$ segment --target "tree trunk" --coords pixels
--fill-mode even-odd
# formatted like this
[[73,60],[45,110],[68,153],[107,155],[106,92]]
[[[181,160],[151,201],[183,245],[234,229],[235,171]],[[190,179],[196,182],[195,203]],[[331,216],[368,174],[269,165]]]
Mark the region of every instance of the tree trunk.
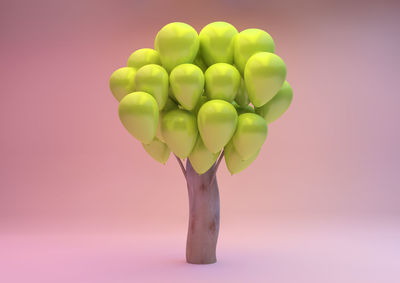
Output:
[[208,264],[216,262],[216,247],[219,230],[220,210],[218,186],[216,176],[217,167],[215,163],[205,174],[200,175],[194,170],[188,158],[186,165],[186,176],[189,200],[189,222],[187,238],[186,253],[186,259],[188,263],[199,264]]

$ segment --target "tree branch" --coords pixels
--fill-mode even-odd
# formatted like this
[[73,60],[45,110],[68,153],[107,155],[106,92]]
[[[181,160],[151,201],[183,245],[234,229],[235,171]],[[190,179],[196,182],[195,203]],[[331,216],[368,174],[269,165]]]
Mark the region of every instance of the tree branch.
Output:
[[186,171],[184,166],[180,158],[174,154],[174,155],[176,158],[179,164],[183,174],[186,179],[187,176]]
[[210,182],[210,185],[215,181],[218,168],[224,156],[224,151],[223,149],[217,161],[214,165],[214,173]]

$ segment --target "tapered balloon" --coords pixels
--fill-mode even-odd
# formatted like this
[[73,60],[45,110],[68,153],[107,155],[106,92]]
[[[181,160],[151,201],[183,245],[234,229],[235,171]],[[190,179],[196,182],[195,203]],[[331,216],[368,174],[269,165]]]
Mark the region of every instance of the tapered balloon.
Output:
[[206,95],[211,99],[217,99],[224,100],[228,102],[232,102],[235,98],[238,92],[240,85],[241,78],[239,73],[237,69],[233,66],[229,64],[223,63],[218,63],[209,67],[205,73]]
[[228,169],[228,170],[232,175],[240,172],[249,167],[249,166],[257,157],[260,151],[260,149],[258,149],[256,153],[248,159],[246,160],[242,160],[241,156],[236,151],[232,142],[229,142],[227,146],[225,146],[224,153],[224,157],[226,165]]
[[192,110],[196,105],[198,103],[199,99],[203,92],[204,88],[204,75],[201,69],[197,66],[193,64],[181,64],[176,67],[171,71],[170,76],[170,85],[175,97],[178,101],[184,108],[188,110]]
[[270,101],[283,85],[286,77],[286,66],[283,60],[278,56],[273,53],[265,52],[260,52],[250,57],[247,63],[244,74],[244,78],[247,91],[250,100],[255,107],[259,107]]
[[146,92],[152,95],[156,100],[159,108],[161,111],[164,107],[168,97],[169,83],[168,74],[164,68],[158,65],[154,64],[150,64],[142,67],[137,71],[135,78],[136,90]]
[[143,66],[150,64],[154,64],[161,65],[159,54],[156,50],[148,48],[143,48],[135,51],[131,54],[127,62],[127,66],[130,67],[137,69],[141,68]]
[[225,63],[232,64],[233,62],[233,58],[234,40],[238,32],[234,26],[228,23],[224,22],[214,22],[207,25],[203,28],[199,34],[200,44],[200,52],[206,64],[210,66],[216,63]]
[[155,48],[159,53],[161,62],[168,72],[169,72],[175,67],[180,64],[187,63],[192,63],[196,57],[199,49],[199,39],[196,30],[188,24],[179,22],[176,22],[165,25],[157,34],[155,41]]
[[162,132],[161,127],[163,115],[169,111],[178,108],[178,106],[172,99],[168,97],[165,105],[162,111],[159,112],[159,119],[158,126],[156,132],[156,136],[161,142],[165,143],[164,137],[162,136]]
[[118,111],[120,120],[129,133],[141,142],[147,144],[151,142],[155,136],[158,122],[159,112],[157,103],[153,96],[144,92],[134,92],[125,96],[120,102]]
[[192,151],[188,157],[192,165],[192,166],[198,174],[202,174],[206,172],[216,161],[218,157],[220,152],[214,153],[210,152],[205,146],[200,136],[197,139],[196,143]]
[[266,121],[268,125],[273,122],[283,115],[289,107],[292,101],[293,97],[293,92],[291,87],[287,81],[286,81],[276,95],[268,102],[264,105],[256,109],[256,113],[263,117]]
[[248,105],[250,103],[244,81],[245,80],[241,79],[241,83],[239,88],[238,91],[237,96],[236,94],[235,100],[237,103],[239,105],[243,107]]
[[236,129],[238,116],[235,107],[231,104],[222,100],[210,100],[202,105],[198,113],[198,126],[201,137],[205,145],[210,152],[216,153],[222,149],[230,140]]
[[267,124],[265,120],[257,114],[251,113],[245,113],[240,115],[239,114],[237,128],[232,138],[233,143],[237,153],[238,153],[244,161],[250,158],[261,148],[267,136],[268,130]]
[[274,42],[271,36],[266,32],[260,29],[247,29],[242,31],[236,36],[234,44],[234,61],[240,73],[243,75],[246,64],[249,58],[253,55],[259,52],[274,52],[275,48]]
[[177,109],[168,112],[163,116],[162,123],[162,134],[167,144],[171,150],[173,152],[180,158],[184,159],[190,154],[195,144],[198,134],[196,118],[193,114],[188,111],[184,110]]
[[135,79],[136,69],[134,68],[128,67],[123,67],[114,71],[110,78],[109,85],[111,91],[115,98],[119,101],[121,101],[124,96],[130,93],[135,91]]
[[170,155],[170,150],[167,145],[156,138],[155,138],[148,144],[143,144],[143,146],[146,151],[152,158],[161,163],[164,164],[166,163]]

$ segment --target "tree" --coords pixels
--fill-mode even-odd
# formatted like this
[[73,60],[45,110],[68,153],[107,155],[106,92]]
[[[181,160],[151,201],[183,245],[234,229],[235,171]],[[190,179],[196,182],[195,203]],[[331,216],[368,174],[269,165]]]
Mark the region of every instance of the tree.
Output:
[[[230,173],[235,174],[245,169],[256,159],[267,136],[268,125],[277,119],[287,110],[292,100],[292,89],[286,80],[286,66],[282,59],[274,53],[275,45],[271,36],[265,31],[258,29],[248,29],[238,32],[234,26],[225,22],[214,22],[204,27],[199,34],[189,24],[175,22],[166,25],[158,33],[155,39],[155,49],[146,48],[137,50],[130,55],[126,66],[115,71],[110,77],[110,88],[114,96],[119,102],[119,116],[122,123],[132,136],[139,140],[148,154],[158,162],[165,164],[172,152],[179,164],[187,183],[189,202],[189,222],[186,251],[186,258],[189,263],[204,264],[216,262],[216,247],[219,229],[219,194],[216,174],[223,157]],[[186,166],[181,162],[186,158]]]

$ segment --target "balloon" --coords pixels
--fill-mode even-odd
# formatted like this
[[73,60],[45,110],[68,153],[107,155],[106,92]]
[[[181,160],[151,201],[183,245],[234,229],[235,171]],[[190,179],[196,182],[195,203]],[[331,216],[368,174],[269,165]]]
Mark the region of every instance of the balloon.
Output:
[[176,22],[165,25],[157,34],[155,41],[155,48],[159,53],[161,62],[168,72],[169,72],[175,67],[180,64],[187,63],[192,63],[196,57],[199,49],[199,39],[196,30],[188,24],[179,22]]
[[166,142],[169,147],[178,157],[183,159],[187,157],[191,152],[195,144],[198,134],[196,118],[193,114],[186,110],[176,109],[177,110],[172,110],[163,115],[162,124],[162,134]]
[[202,105],[198,113],[198,126],[201,137],[207,149],[213,153],[216,153],[226,145],[232,137],[236,129],[238,116],[236,110],[232,104],[222,100],[211,100]]
[[120,120],[129,133],[141,142],[147,144],[151,142],[155,136],[159,115],[159,110],[156,101],[152,95],[144,92],[134,92],[125,96],[120,102],[118,111]]
[[177,104],[170,98],[168,97],[165,105],[162,111],[159,112],[159,119],[158,126],[156,132],[156,136],[161,142],[165,143],[165,141],[162,135],[162,132],[161,127],[163,115],[169,111],[178,108]]
[[205,146],[200,136],[197,139],[196,143],[192,151],[188,157],[194,169],[198,174],[202,174],[209,170],[212,165],[214,164],[218,157],[220,153],[220,151],[216,153],[211,153]]
[[243,75],[246,63],[250,57],[258,52],[274,52],[275,46],[274,42],[271,36],[266,32],[260,29],[247,29],[242,31],[236,36],[234,44],[234,61],[240,73]]
[[168,97],[169,84],[168,79],[168,74],[164,68],[158,65],[154,64],[150,64],[144,66],[137,70],[135,81],[137,91],[143,91],[148,93],[152,95],[156,100],[159,108],[161,111],[164,107]]
[[181,64],[176,67],[171,71],[170,76],[170,85],[175,97],[178,101],[184,108],[188,110],[192,110],[196,105],[198,103],[199,99],[203,92],[204,86],[204,76],[202,70],[197,66],[193,64]]
[[291,87],[287,81],[286,81],[276,95],[268,102],[264,105],[256,109],[256,113],[264,118],[268,124],[272,123],[285,113],[285,112],[289,107],[292,101],[293,97],[293,92]]
[[234,39],[238,32],[234,26],[228,23],[224,22],[214,22],[207,25],[203,28],[199,34],[200,46],[200,51],[205,62],[209,66],[210,66],[216,63],[224,63],[233,64],[233,59]]
[[135,79],[136,69],[129,67],[124,67],[114,71],[110,78],[109,85],[111,91],[115,98],[119,101],[121,101],[124,96],[131,92],[135,91]]
[[143,144],[143,146],[145,150],[152,158],[161,163],[164,164],[166,163],[170,155],[170,150],[167,145],[156,138],[155,138],[148,144]]
[[205,75],[206,92],[207,96],[211,99],[217,99],[224,100],[228,102],[232,102],[238,92],[240,85],[240,81],[241,79],[240,74],[235,67],[229,64],[223,63],[218,63],[211,66],[206,70]]
[[240,155],[243,160],[247,160],[252,156],[260,149],[264,142],[267,136],[268,130],[267,124],[265,120],[257,114],[251,113],[245,113],[240,115],[239,114],[237,128],[232,138],[232,141],[234,145],[236,152]]
[[235,98],[235,102],[236,101],[238,105],[242,106],[246,106],[250,103],[244,81],[245,80],[241,79],[241,83],[237,94]]
[[249,98],[252,103],[255,107],[260,107],[272,99],[282,86],[286,77],[286,66],[281,58],[273,53],[265,52],[260,52],[250,57],[247,63],[244,74],[245,83]]
[[143,48],[135,51],[131,54],[127,62],[127,67],[132,67],[138,69],[142,67],[143,66],[150,64],[154,64],[161,65],[160,57],[158,52],[156,50],[148,48]]
[[242,171],[248,167],[257,157],[260,151],[260,149],[258,149],[256,153],[248,159],[246,160],[242,160],[241,156],[237,153],[234,147],[232,142],[230,142],[225,146],[224,153],[225,162],[229,172],[233,175]]

